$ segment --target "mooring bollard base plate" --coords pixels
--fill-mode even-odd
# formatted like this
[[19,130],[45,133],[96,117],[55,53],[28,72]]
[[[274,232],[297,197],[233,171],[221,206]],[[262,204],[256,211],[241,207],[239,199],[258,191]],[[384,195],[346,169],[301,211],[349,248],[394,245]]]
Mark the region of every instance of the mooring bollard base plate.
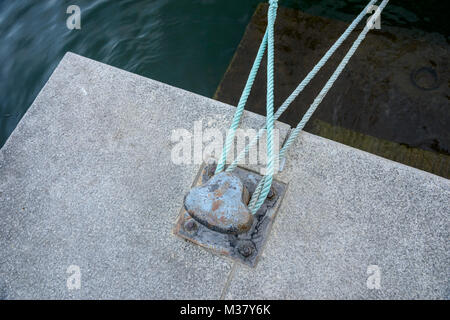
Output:
[[[256,264],[269,234],[279,206],[284,196],[287,185],[274,179],[271,190],[268,197],[256,214],[255,213],[253,224],[249,231],[236,235],[220,233],[212,230],[194,220],[182,206],[173,231],[175,235],[208,249],[214,253],[230,257],[234,260],[249,266],[254,267]],[[255,189],[262,176],[255,172],[243,168],[237,167],[232,173],[239,177],[251,195]],[[213,176],[215,169],[215,164],[202,165],[192,187],[204,184]]]

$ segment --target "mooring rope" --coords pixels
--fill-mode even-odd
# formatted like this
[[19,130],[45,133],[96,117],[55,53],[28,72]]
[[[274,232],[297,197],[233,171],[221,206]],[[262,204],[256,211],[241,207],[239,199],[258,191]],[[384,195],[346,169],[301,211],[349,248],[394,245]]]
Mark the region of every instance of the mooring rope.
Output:
[[288,138],[280,151],[279,156],[280,160],[285,157],[286,151],[296,138],[301,130],[302,130],[312,115],[324,98],[339,76],[361,43],[365,38],[368,32],[371,30],[375,23],[377,18],[381,13],[381,12],[390,0],[383,0],[376,12],[370,19],[363,29],[362,31],[336,69],[325,85],[315,99],[306,112],[301,120],[296,127],[290,134]]
[[[233,121],[228,133],[225,145],[215,173],[223,172],[226,162],[226,157],[233,142],[235,134],[242,116],[244,108],[265,50],[266,44],[268,48],[267,73],[267,103],[266,107],[267,113],[265,127],[260,130],[257,135],[244,149],[226,170],[228,172],[233,171],[259,139],[264,132],[267,132],[267,170],[265,174],[258,184],[248,206],[252,213],[255,214],[264,202],[269,192],[273,180],[274,168],[273,139],[273,124],[304,89],[343,42],[367,13],[369,9],[377,0],[371,0],[368,4],[355,19],[298,86],[278,109],[274,116],[273,111],[273,33],[277,7],[277,0],[269,0],[268,21],[268,25],[256,57],[233,119]],[[296,138],[339,76],[352,56],[373,26],[389,0],[383,0],[376,12],[370,19],[343,59],[298,124],[290,133],[279,154],[278,160],[282,163],[285,159],[285,155],[287,150]]]
[[[267,61],[267,92],[266,115],[267,141],[266,139],[267,149],[267,169],[264,181],[257,198],[253,199],[253,205],[259,207],[260,198],[266,197],[270,190],[271,185],[274,172],[274,164],[275,156],[273,150],[274,102],[274,97],[273,93],[274,89],[273,79],[274,73],[274,23],[275,23],[278,0],[269,0],[268,19],[268,23],[265,34],[261,43],[259,49],[240,99],[229,130],[226,138],[226,142],[220,159],[215,171],[215,174],[219,173],[224,170],[226,162],[227,155],[234,141],[234,137],[242,116],[243,111],[249,95],[266,47],[268,48]],[[250,207],[251,213],[256,213],[257,209],[253,211]]]
[[243,111],[249,95],[251,91],[252,86],[258,70],[267,45],[267,40],[268,34],[267,29],[262,40],[252,67],[245,86],[237,106],[230,128],[227,133],[225,145],[222,151],[221,157],[216,168],[215,173],[216,174],[220,172],[224,169],[226,162],[227,155],[234,141],[235,133],[239,125]]
[[[286,151],[297,137],[321,102],[335,82],[359,46],[365,38],[367,34],[373,27],[380,14],[389,1],[390,0],[383,0],[373,16],[369,20],[351,47],[334,72],[310,106],[296,127],[291,132],[279,153],[279,161],[282,162],[285,156]],[[252,200],[248,206],[257,210],[259,209],[258,204],[264,202],[266,196],[262,194],[263,186],[266,186],[266,176],[263,177],[258,184],[252,196]],[[254,197],[258,197],[258,200],[253,208],[252,203]]]
[[275,156],[273,152],[273,144],[274,108],[274,86],[273,82],[274,72],[274,25],[276,17],[277,4],[277,0],[270,0],[270,3],[268,15],[268,47],[267,70],[267,92],[266,121],[267,135],[266,139],[267,149],[267,170],[264,176],[264,180],[258,194],[253,194],[249,204],[249,208],[253,215],[255,214],[262,204],[270,191],[273,179]]
[[[227,133],[225,145],[215,171],[216,174],[224,170],[226,163],[226,158],[233,143],[235,134],[238,127],[249,95],[251,91],[254,81],[266,48],[268,46],[269,30],[269,18],[275,21],[276,15],[277,0],[269,0],[268,21],[268,27],[267,27],[256,57],[253,64],[245,86],[237,106],[230,128]],[[271,41],[273,49],[273,25],[272,27]],[[268,76],[269,74],[270,59],[268,56]],[[272,60],[272,76],[273,74],[273,58]],[[273,114],[272,117],[269,117],[269,121],[273,118]],[[273,91],[272,89],[272,99],[273,100]],[[273,75],[270,81],[273,81]],[[266,120],[266,128],[268,122]],[[273,109],[273,102],[272,103],[272,111]],[[268,78],[268,85],[269,83],[269,76]],[[273,51],[272,53],[272,59],[273,57]]]
[[[297,97],[315,76],[334,53],[347,38],[367,13],[369,9],[377,0],[371,0],[368,4],[354,20],[339,38],[325,54],[309,73],[277,110],[273,118],[277,120],[281,115]],[[266,127],[263,127],[253,139],[250,143],[246,145],[245,149],[241,151],[234,161],[227,167],[226,171],[229,172],[233,171],[237,166],[247,155],[252,147],[257,143],[259,139],[264,133]],[[266,31],[265,38],[267,33]]]

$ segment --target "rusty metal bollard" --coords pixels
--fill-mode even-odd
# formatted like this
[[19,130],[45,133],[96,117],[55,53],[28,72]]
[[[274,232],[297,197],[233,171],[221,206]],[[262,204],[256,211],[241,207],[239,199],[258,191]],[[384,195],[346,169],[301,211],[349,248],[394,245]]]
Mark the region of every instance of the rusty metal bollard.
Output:
[[221,233],[232,234],[238,234],[243,233],[249,230],[253,223],[253,216],[247,206],[249,199],[249,193],[239,178],[228,172],[221,172],[210,179],[204,184],[194,188],[185,196],[184,203],[184,207],[191,217],[203,225],[210,229]]

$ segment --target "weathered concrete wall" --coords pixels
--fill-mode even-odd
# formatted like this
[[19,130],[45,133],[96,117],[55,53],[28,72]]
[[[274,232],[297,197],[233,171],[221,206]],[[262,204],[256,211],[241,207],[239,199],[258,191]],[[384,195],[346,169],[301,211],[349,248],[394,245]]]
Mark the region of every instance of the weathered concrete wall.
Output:
[[[67,54],[5,145],[0,151],[0,296],[5,299],[26,298],[391,298],[449,298],[449,213],[450,184],[447,180],[304,132],[290,151],[286,170],[277,178],[289,185],[263,255],[255,270],[215,255],[173,236],[171,230],[181,207],[184,194],[188,191],[199,168],[199,164],[175,165],[171,160],[171,132],[178,128],[192,129],[194,121],[201,119],[225,132],[235,111],[233,107],[72,54]],[[378,265],[381,270],[381,290],[369,290],[366,286],[368,265]],[[68,290],[66,270],[71,265],[80,266],[82,276],[80,290]],[[262,117],[252,113],[245,113],[244,127],[258,128],[265,122]],[[286,125],[278,124],[284,137],[288,129]]]

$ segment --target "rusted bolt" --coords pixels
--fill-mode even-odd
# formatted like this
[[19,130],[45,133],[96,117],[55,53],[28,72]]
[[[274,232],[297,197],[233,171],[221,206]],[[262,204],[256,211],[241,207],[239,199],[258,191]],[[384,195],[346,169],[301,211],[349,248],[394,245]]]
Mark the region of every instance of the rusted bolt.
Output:
[[214,159],[209,159],[206,166],[204,168],[202,174],[202,180],[200,180],[204,183],[213,177],[217,166],[217,164]]
[[196,222],[194,220],[190,219],[189,220],[185,222],[184,226],[184,230],[190,233],[194,233],[198,230],[198,226]]
[[211,164],[207,166],[207,170],[206,168],[208,178],[212,178],[214,175],[216,168],[217,165],[215,164]]
[[267,197],[270,200],[272,200],[274,197],[275,199],[276,193],[274,189],[272,185],[271,187]]
[[239,253],[246,258],[251,256],[254,253],[255,249],[253,243],[249,242],[244,242],[240,244],[238,248]]

